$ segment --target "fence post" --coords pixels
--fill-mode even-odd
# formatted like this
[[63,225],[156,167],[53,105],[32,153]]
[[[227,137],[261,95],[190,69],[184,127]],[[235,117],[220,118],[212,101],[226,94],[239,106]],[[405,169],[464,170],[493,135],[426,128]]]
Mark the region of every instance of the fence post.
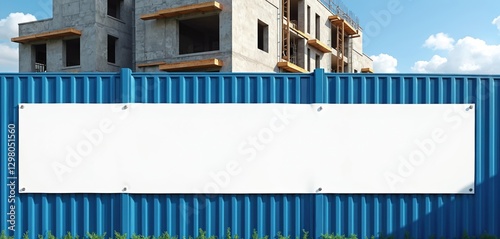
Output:
[[[131,196],[127,193],[123,193],[120,195],[121,207],[121,233],[127,235],[130,239],[131,235],[130,211],[131,205]],[[132,77],[132,73],[131,69],[125,68],[120,69],[120,79],[121,87],[117,89],[121,90],[118,95],[121,96],[121,103],[131,103],[131,91]],[[111,235],[114,235],[113,232],[111,232]]]
[[[314,196],[314,232],[311,238],[319,238],[324,233],[324,202],[323,204],[324,198],[324,194],[319,193]],[[326,103],[325,96],[325,86],[326,78],[325,74],[324,69],[318,68],[314,70],[313,78],[314,76],[314,88],[315,86],[314,93],[315,91],[314,98],[314,103]]]
[[326,79],[324,69],[320,68],[318,68],[314,70],[313,79],[314,77],[314,85],[315,89],[314,92],[315,92],[314,96],[313,103],[325,103],[325,88],[324,90]]
[[132,70],[127,68],[122,68],[120,71],[121,91],[119,95],[121,95],[121,102],[119,103],[130,103],[132,98],[131,94],[132,74]]

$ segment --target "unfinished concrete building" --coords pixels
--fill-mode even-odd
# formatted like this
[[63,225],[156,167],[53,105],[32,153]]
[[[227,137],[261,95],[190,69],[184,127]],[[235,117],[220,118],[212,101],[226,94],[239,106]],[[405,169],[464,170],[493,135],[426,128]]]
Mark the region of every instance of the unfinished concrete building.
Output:
[[57,72],[113,72],[125,67],[133,68],[132,54],[133,50],[132,44],[133,34],[133,0],[93,0],[89,1],[71,0],[53,0],[53,18],[44,20],[19,24],[19,37],[13,38],[12,41],[19,43],[19,72],[42,72],[46,71]]
[[[178,71],[268,72],[310,72],[317,68],[323,68],[328,72],[371,72],[372,60],[362,52],[362,32],[357,21],[331,0],[220,0],[216,1],[196,0],[169,0],[147,1],[115,0],[94,0],[85,4],[75,0],[54,0],[54,19],[20,25],[20,37],[12,39],[20,44],[20,71],[37,71],[44,63],[47,71],[115,71],[121,67],[129,67],[135,70],[148,72],[161,71],[173,72]],[[73,39],[79,39],[80,52],[76,52],[77,47],[71,48]],[[80,62],[72,62],[71,57],[79,54]]]

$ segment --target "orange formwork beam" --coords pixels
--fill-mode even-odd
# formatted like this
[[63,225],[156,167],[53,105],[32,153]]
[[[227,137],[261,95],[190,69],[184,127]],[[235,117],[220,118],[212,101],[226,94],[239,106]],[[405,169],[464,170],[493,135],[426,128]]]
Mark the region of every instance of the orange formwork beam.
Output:
[[149,20],[174,17],[187,14],[196,13],[200,13],[216,11],[220,11],[223,9],[223,5],[221,3],[214,1],[210,1],[212,2],[207,2],[203,3],[187,5],[179,7],[163,9],[151,14],[145,14],[140,17],[143,20]]
[[322,42],[317,39],[310,39],[312,40],[308,40],[307,43],[320,51],[324,53],[331,53],[332,51],[332,50],[329,46]]
[[360,32],[356,29],[350,24],[339,16],[337,15],[332,15],[334,16],[329,16],[329,19],[333,25],[338,26],[344,25],[344,30],[347,35],[356,35]]
[[64,29],[51,31],[23,36],[17,37],[11,39],[12,42],[21,43],[27,43],[35,41],[51,39],[60,38],[70,36],[81,36],[81,31],[74,28],[66,28],[68,29]]
[[282,62],[278,62],[277,67],[278,65],[278,68],[282,69],[288,72],[299,73],[308,73],[308,71],[288,61],[280,61]]
[[361,71],[363,73],[374,73],[374,70],[371,68],[362,68]]
[[159,70],[164,71],[186,71],[193,70],[208,69],[221,68],[223,65],[223,61],[215,58],[211,59],[197,60],[191,61],[187,61],[175,63],[167,63],[160,65],[159,66]]

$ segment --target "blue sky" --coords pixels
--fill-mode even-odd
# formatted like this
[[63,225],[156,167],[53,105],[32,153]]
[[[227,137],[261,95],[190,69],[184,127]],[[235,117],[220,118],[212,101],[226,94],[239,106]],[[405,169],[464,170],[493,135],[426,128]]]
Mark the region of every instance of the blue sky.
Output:
[[[453,0],[343,0],[344,4],[359,17],[364,34],[364,52],[374,60],[374,67],[377,72],[397,72],[406,73],[419,72],[500,74],[500,0],[479,0],[475,1]],[[52,0],[28,0],[14,1],[0,0],[0,71],[17,71],[17,44],[10,43],[9,39],[15,35],[14,27],[17,22],[49,18],[52,14]]]
[[17,12],[28,13],[34,15],[38,19],[44,19],[52,17],[52,0],[26,0],[16,1],[0,0],[0,19],[6,18],[10,13]]
[[[411,72],[470,73],[500,73],[500,17],[500,0],[479,0],[475,1],[453,0],[374,0],[370,1],[354,0],[343,0],[345,5],[359,17],[365,35],[364,48],[365,53],[370,56],[379,56],[385,54],[397,59],[396,70],[403,73]],[[379,69],[390,67],[391,61],[379,59]],[[416,64],[419,60],[421,64]]]

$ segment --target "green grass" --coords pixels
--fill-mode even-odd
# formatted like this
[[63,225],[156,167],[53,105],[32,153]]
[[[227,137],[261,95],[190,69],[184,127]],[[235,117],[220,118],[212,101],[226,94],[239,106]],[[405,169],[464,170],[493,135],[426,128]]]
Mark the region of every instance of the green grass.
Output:
[[[36,239],[128,239],[127,234],[122,234],[115,231],[114,235],[107,237],[105,232],[101,235],[94,233],[88,233],[84,236],[73,235],[69,232],[61,237],[57,237],[49,231],[44,235],[38,235]],[[314,238],[310,237],[309,232],[305,230],[302,230],[302,237],[297,236],[295,239],[375,239],[375,236],[360,238],[355,234],[347,236],[333,233],[329,234],[323,234],[318,238]],[[167,232],[165,232],[159,236],[131,235],[130,239],[179,239],[178,236],[172,236]],[[478,236],[470,236],[465,230],[461,237],[452,239],[500,239],[500,238],[494,235],[491,235],[486,232]],[[198,236],[194,237],[190,236],[181,239],[218,239],[218,237],[214,235],[207,235],[207,232],[200,228],[198,232]],[[244,239],[239,237],[239,235],[232,233],[230,228],[227,228],[225,237],[221,239]],[[250,239],[269,239],[271,238],[267,235],[260,237],[258,232],[254,229]],[[284,235],[280,232],[270,239],[291,239],[291,235]],[[0,239],[14,239],[14,236],[10,236],[6,235],[5,231],[2,231],[0,235]],[[390,235],[387,236],[383,235],[379,235],[379,239],[400,239]],[[406,232],[402,239],[414,239],[409,232]],[[27,231],[22,235],[22,239],[30,239]],[[432,235],[429,239],[447,239],[443,237],[438,238]]]

